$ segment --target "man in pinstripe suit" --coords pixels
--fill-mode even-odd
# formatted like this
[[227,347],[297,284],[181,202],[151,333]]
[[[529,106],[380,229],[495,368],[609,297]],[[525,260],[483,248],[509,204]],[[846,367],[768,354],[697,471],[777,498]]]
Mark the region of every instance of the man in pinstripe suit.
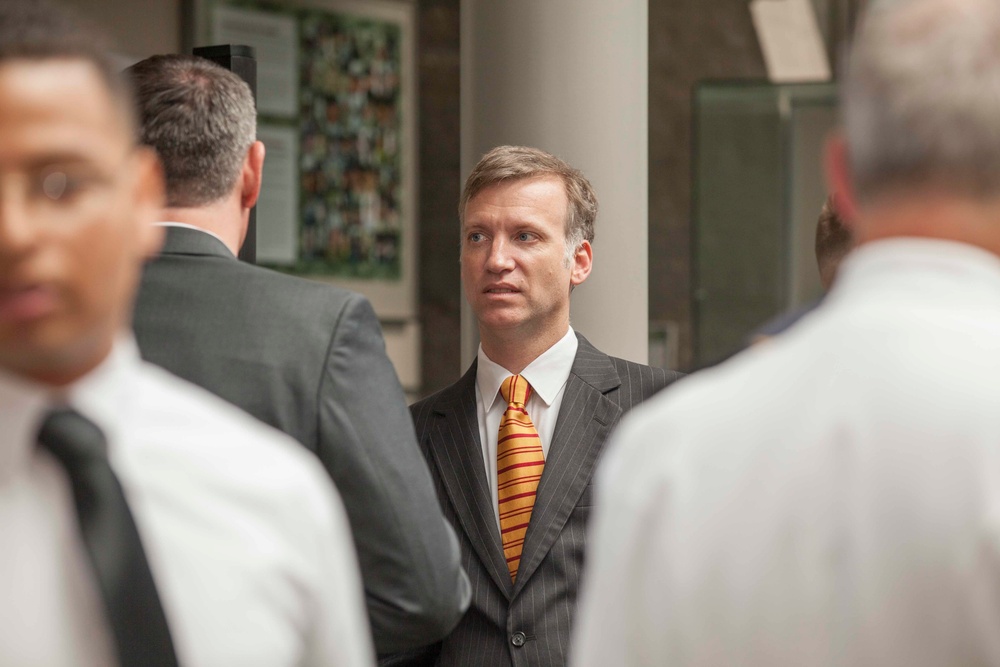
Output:
[[[501,146],[486,154],[468,178],[459,207],[462,224],[461,266],[464,290],[478,321],[481,343],[477,359],[459,382],[412,406],[420,446],[432,472],[443,511],[460,536],[463,564],[474,586],[472,605],[454,632],[433,648],[421,664],[546,667],[565,664],[579,585],[591,499],[591,474],[608,435],[622,414],[673,380],[677,374],[606,356],[569,327],[570,294],[591,272],[597,200],[585,176],[556,157],[532,148]],[[515,408],[526,414],[532,429],[531,442],[539,442],[545,466],[525,495],[534,500],[516,514],[530,517],[511,529],[508,510],[498,508],[498,489],[508,489],[511,483],[497,477],[513,467],[502,450],[498,467],[498,426],[514,406],[501,396],[501,387],[511,375],[526,379],[532,393]],[[508,533],[515,528],[521,531],[514,542]]]

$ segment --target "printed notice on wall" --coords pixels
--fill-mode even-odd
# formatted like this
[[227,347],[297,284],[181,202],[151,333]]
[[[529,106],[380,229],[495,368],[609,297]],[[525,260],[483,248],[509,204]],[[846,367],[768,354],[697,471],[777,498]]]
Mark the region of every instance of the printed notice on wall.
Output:
[[298,208],[298,150],[299,136],[296,128],[259,124],[257,132],[258,139],[264,142],[266,153],[263,169],[261,193],[257,205],[257,262],[284,265],[293,264],[298,258]]
[[222,5],[214,7],[214,19],[212,23],[212,43],[249,45],[254,48],[257,62],[257,106],[259,114],[292,118],[298,117],[298,31],[295,17],[246,9],[238,9]]
[[811,0],[753,0],[750,4],[752,19],[762,50],[769,78],[774,83],[825,81],[830,80],[831,72],[823,39],[819,29]]

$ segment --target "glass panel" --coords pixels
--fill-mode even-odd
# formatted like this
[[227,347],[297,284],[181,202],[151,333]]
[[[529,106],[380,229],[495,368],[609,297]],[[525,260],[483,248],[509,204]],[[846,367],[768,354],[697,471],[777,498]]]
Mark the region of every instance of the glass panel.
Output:
[[695,347],[697,365],[714,362],[740,348],[751,331],[777,314],[816,297],[819,292],[812,241],[818,213],[825,197],[821,166],[822,142],[835,121],[835,87],[831,84],[801,84],[791,85],[706,83],[695,90],[693,227]]

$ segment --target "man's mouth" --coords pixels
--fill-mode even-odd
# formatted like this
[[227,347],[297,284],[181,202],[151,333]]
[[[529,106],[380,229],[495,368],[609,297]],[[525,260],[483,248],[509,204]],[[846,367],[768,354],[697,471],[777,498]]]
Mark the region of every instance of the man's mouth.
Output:
[[519,292],[520,290],[514,286],[504,283],[498,283],[486,287],[483,291],[488,294],[510,294]]
[[0,320],[10,322],[27,321],[44,315],[53,309],[55,304],[55,294],[51,289],[38,285],[29,285],[14,287],[0,287]]

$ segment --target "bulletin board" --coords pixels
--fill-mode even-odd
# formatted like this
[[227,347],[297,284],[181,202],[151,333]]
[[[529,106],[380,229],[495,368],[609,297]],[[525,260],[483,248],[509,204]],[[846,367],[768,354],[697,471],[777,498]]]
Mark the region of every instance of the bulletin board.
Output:
[[412,3],[372,0],[304,0],[279,4],[258,0],[188,0],[185,45],[245,44],[254,47],[257,63],[258,137],[266,147],[262,192],[257,211],[257,263],[339,285],[366,294],[382,320],[407,320],[416,315],[415,264],[416,168],[413,11]]

